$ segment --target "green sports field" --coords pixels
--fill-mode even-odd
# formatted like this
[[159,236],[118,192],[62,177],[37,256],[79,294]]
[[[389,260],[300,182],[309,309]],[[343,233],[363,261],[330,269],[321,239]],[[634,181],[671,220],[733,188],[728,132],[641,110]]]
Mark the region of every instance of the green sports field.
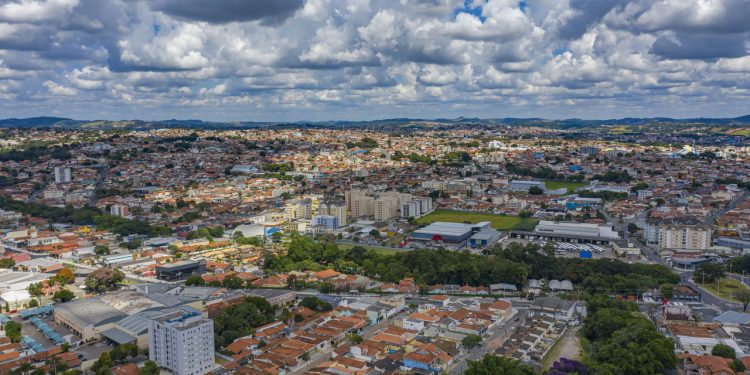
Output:
[[577,182],[555,181],[551,181],[545,180],[544,182],[547,189],[551,190],[555,190],[563,187],[568,189],[567,193],[569,194],[573,193],[575,189],[589,185],[587,182]]
[[534,219],[525,219],[515,216],[509,216],[486,213],[481,213],[457,211],[439,209],[416,220],[419,225],[429,224],[435,222],[453,222],[464,223],[462,222],[477,223],[487,221],[491,223],[492,227],[498,230],[510,230],[522,227],[527,228],[537,221]]

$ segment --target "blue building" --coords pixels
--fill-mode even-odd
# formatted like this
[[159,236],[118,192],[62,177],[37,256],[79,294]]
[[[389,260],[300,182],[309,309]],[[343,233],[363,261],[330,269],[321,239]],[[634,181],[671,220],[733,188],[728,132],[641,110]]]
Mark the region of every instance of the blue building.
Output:
[[339,220],[337,216],[329,215],[314,215],[312,218],[312,226],[323,226],[327,228],[333,229],[337,229],[339,226]]

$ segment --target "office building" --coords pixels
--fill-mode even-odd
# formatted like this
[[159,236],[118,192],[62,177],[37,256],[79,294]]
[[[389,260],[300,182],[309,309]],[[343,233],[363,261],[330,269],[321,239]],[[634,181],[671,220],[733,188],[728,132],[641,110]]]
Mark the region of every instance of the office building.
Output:
[[158,265],[156,268],[156,277],[161,280],[183,280],[192,275],[202,275],[205,271],[205,263],[201,261],[180,261],[180,262]]
[[199,312],[187,310],[179,310],[154,317],[150,320],[149,333],[149,358],[163,368],[170,369],[174,375],[201,375],[209,372],[215,367],[214,348],[214,328],[212,320],[202,317]]

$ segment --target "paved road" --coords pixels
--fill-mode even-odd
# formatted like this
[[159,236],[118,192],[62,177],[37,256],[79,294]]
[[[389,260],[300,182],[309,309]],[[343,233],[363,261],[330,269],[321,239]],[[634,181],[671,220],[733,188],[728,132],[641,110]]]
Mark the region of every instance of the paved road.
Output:
[[696,290],[701,294],[701,301],[705,304],[714,305],[725,311],[730,310],[740,311],[742,308],[741,304],[728,301],[718,297],[702,288],[698,284],[693,281],[692,276],[693,278],[692,272],[687,272],[682,275],[682,282],[690,286]]

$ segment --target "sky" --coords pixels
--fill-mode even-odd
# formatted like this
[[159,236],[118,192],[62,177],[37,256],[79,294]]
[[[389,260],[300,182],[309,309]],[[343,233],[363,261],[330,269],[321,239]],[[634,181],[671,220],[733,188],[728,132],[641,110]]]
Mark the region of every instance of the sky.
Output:
[[198,119],[218,121],[283,121],[360,120],[390,118],[521,117],[567,118],[672,117],[730,117],[750,114],[750,0],[211,0],[0,0],[0,117],[60,116],[81,119]]

